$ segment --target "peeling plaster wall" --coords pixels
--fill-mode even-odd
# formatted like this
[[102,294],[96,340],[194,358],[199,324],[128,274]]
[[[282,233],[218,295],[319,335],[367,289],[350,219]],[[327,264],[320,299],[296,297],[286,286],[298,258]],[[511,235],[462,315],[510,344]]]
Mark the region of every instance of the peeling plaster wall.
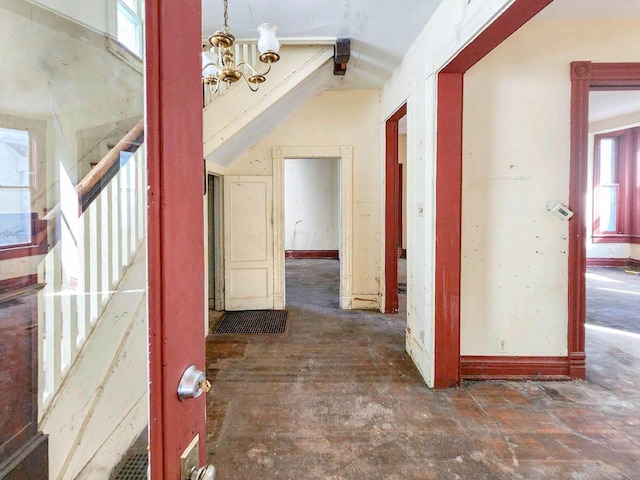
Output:
[[353,295],[381,295],[380,279],[382,267],[379,255],[382,240],[381,223],[382,192],[380,186],[383,181],[381,174],[383,161],[382,141],[379,135],[380,103],[378,90],[330,90],[316,96],[284,122],[272,133],[265,137],[228,167],[226,175],[261,175],[272,176],[272,146],[353,146]]
[[[589,59],[595,62],[640,62],[640,20],[610,21],[585,20],[581,21],[534,20],[523,27],[467,72],[465,76],[462,259],[461,324],[461,351],[463,355],[567,355],[567,278],[568,224],[549,213],[548,209],[558,202],[568,203],[569,189],[570,103],[569,62]],[[498,352],[498,339],[506,340],[506,352]]]

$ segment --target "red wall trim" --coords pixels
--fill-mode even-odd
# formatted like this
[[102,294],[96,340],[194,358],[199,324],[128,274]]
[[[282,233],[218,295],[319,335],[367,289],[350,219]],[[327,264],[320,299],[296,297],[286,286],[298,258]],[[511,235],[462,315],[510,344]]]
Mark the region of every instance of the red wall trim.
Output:
[[626,258],[586,258],[586,266],[609,267],[625,267],[630,265],[630,259]]
[[517,356],[462,356],[461,361],[461,375],[464,380],[568,380],[570,375],[569,357],[539,357]]
[[585,200],[589,186],[587,180],[587,166],[589,90],[608,90],[640,88],[640,63],[592,63],[588,61],[577,61],[570,64],[571,92],[571,137],[570,160],[570,185],[569,206],[575,214],[569,223],[568,286],[568,347],[570,363],[570,375],[572,379],[584,379],[586,374],[585,367],[585,296],[586,246]]
[[458,384],[460,380],[460,290],[461,236],[462,164],[463,77],[463,73],[439,73],[438,78],[438,118],[437,141],[436,187],[435,304],[435,388],[444,388]]
[[442,69],[442,73],[464,73],[511,35],[549,4],[553,1],[551,0],[516,0],[513,4],[459,53],[447,66]]
[[436,211],[435,306],[435,357],[434,384],[437,389],[459,384],[460,379],[460,271],[461,259],[460,244],[461,220],[462,138],[463,76],[465,72],[549,4],[553,0],[517,0],[461,51],[438,75],[437,138],[436,171]]
[[399,189],[398,138],[398,122],[406,113],[407,107],[405,103],[387,119],[385,128],[386,156],[385,181],[385,302],[384,313],[398,313],[397,265],[398,231],[398,204],[401,200],[402,193]]
[[339,250],[285,250],[285,258],[297,258],[320,259],[339,259]]

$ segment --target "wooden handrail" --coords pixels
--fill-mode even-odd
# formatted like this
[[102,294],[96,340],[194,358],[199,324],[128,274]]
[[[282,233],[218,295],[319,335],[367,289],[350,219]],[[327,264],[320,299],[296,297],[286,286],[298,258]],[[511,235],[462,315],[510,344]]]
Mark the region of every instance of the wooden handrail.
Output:
[[89,193],[111,169],[120,158],[120,153],[124,151],[135,151],[139,146],[141,142],[141,138],[144,134],[144,119],[142,119],[119,141],[75,187],[79,198],[81,199]]

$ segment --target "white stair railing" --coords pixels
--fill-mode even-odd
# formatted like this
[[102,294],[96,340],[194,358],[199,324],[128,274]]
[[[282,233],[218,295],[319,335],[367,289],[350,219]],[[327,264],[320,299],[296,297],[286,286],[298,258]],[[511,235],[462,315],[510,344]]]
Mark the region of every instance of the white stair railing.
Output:
[[145,148],[142,144],[134,153],[123,151],[117,157],[120,166],[113,178],[96,193],[90,203],[86,202],[79,215],[77,189],[61,180],[60,202],[55,213],[56,233],[49,235],[56,237],[39,268],[38,281],[45,286],[40,292],[39,309],[39,411],[42,419],[61,385],[74,364],[106,305],[117,290],[121,278],[146,237],[146,165]]

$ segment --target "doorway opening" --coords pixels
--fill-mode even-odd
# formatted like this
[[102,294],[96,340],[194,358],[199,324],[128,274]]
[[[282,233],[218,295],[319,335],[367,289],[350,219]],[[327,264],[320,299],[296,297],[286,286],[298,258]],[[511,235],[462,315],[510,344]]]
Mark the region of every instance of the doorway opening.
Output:
[[339,282],[340,274],[341,203],[340,199],[340,158],[284,158],[284,234],[286,291],[287,305],[300,304],[339,308],[340,300]]
[[586,241],[585,307],[585,336],[589,359],[588,377],[597,382],[606,382],[607,363],[624,351],[625,358],[639,351],[640,329],[637,313],[640,309],[640,200],[638,196],[640,185],[640,89],[604,90],[591,88],[589,93],[587,177],[585,213]]
[[[397,313],[399,309],[399,292],[400,283],[404,283],[404,293],[406,294],[406,200],[405,196],[406,188],[406,157],[407,147],[406,116],[407,108],[405,104],[386,120],[386,127],[385,138],[386,142],[385,215],[385,298],[384,313]],[[399,281],[399,266],[403,267],[404,282]],[[399,258],[404,254],[404,260],[399,263]]]
[[210,311],[220,312],[224,310],[224,260],[222,227],[223,223],[223,207],[222,182],[219,176],[207,174],[207,260],[208,282],[208,307]]
[[[292,218],[292,227],[286,233],[285,224],[285,162],[289,159],[302,159],[302,163],[307,162],[302,168],[308,168],[313,163],[309,160],[323,162],[329,176],[331,161],[336,162],[338,170],[337,176],[338,180],[338,242],[339,276],[333,283],[339,285],[339,305],[340,309],[363,308],[359,302],[365,302],[369,299],[352,298],[352,237],[353,187],[352,183],[353,173],[353,150],[351,146],[341,146],[339,147],[274,147],[272,152],[273,158],[273,188],[275,252],[274,253],[274,309],[284,309],[286,301],[285,266],[286,234],[293,236],[293,232],[308,232],[312,230],[302,230],[304,219],[295,228],[295,224],[300,218]],[[296,242],[289,245],[298,245],[301,250],[319,250],[309,247],[312,243],[302,243],[304,236],[297,234]],[[305,182],[316,185],[318,181],[307,173]],[[326,255],[335,256],[335,248],[326,247]],[[308,187],[300,189],[307,195],[313,190]]]

